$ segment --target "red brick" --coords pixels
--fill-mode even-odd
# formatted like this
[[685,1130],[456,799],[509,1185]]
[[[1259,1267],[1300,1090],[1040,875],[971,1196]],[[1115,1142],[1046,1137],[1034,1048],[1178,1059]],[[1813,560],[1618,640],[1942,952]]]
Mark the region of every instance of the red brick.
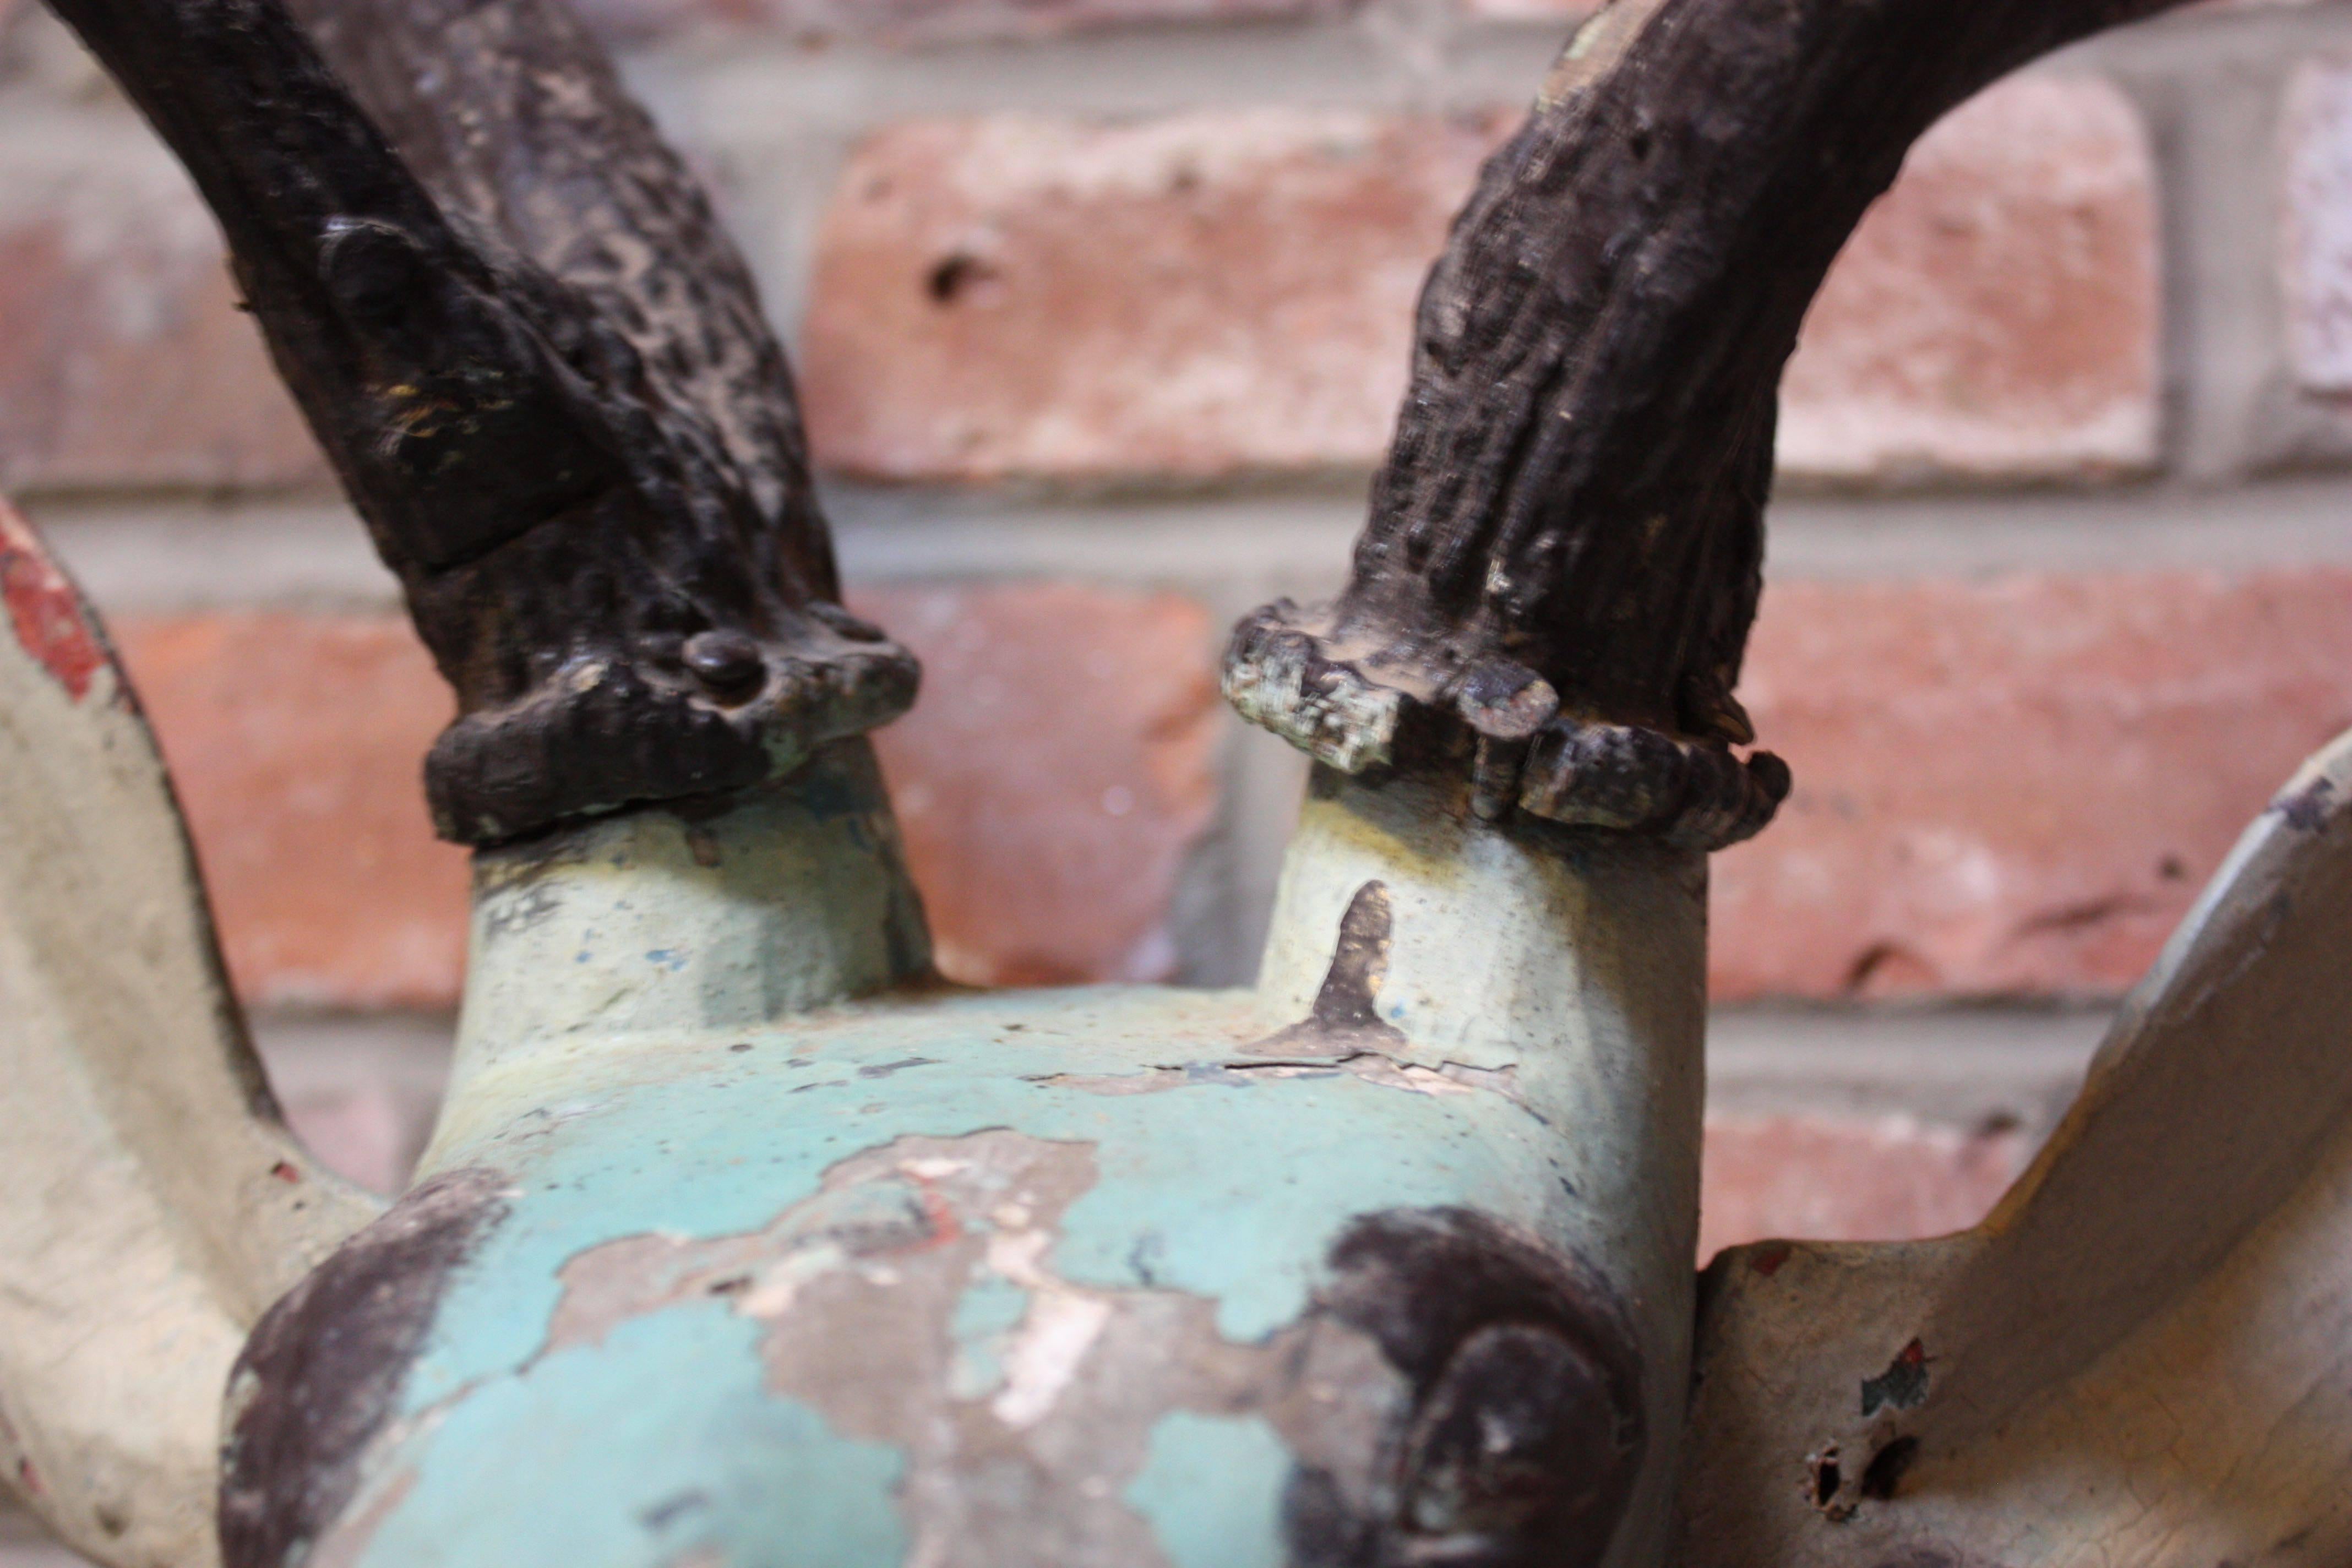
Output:
[[2305,65],[2291,79],[2283,132],[2285,171],[2281,237],[2286,344],[2295,379],[2305,391],[2336,395],[2352,393],[2352,62],[2332,61]]
[[1113,127],[1025,114],[903,124],[875,136],[856,153],[823,226],[802,355],[811,438],[835,468],[885,479],[1219,473],[1368,462],[1384,442],[1404,384],[1408,319],[1423,273],[1496,128],[1486,121],[1433,121],[1348,112],[1268,110],[1195,114]]
[[1793,1116],[1710,1115],[1703,1154],[1699,1256],[1702,1261],[1725,1247],[1769,1238],[1823,1240],[1905,1240],[1946,1234],[1978,1223],[2021,1170],[2031,1150],[2014,1129],[1972,1132],[1922,1124],[1904,1117],[1849,1120]]
[[1357,0],[584,0],[582,9],[609,37],[632,42],[699,26],[755,30],[808,43],[865,38],[897,44],[928,44],[981,39],[1024,38],[1139,25],[1175,25],[1338,15],[1352,8]]
[[1779,457],[1786,472],[1839,479],[1895,479],[1936,473],[2010,478],[2099,476],[2149,467],[2158,456],[2160,313],[2155,185],[2150,149],[2136,111],[2117,89],[2096,79],[2026,78],[2004,84],[1959,109],[1916,144],[1897,184],[1864,217],[1815,301],[1784,381]]
[[0,482],[18,490],[190,486],[278,486],[322,481],[326,473],[313,440],[275,374],[254,323],[236,309],[217,231],[184,181],[156,152],[153,157],[34,167],[13,159],[0,171],[7,199],[0,210]]
[[405,1104],[387,1085],[356,1077],[341,1086],[313,1086],[290,1094],[280,1089],[281,1105],[290,1130],[329,1170],[371,1190],[388,1194],[397,1193],[406,1183],[426,1131],[412,1105]]
[[909,717],[876,736],[936,938],[941,968],[972,984],[1026,984],[1168,978],[1176,956],[1166,921],[1182,856],[1213,813],[1215,740],[1222,715],[1211,668],[1215,629],[1199,605],[1173,595],[1139,595],[1045,583],[996,587],[867,591],[855,602],[916,650],[925,664],[922,694]]
[[1767,591],[1742,688],[1765,742],[1791,762],[1796,789],[1771,828],[1715,860],[1713,987],[1717,997],[2114,994],[2138,977],[2231,843],[2305,754],[2352,724],[2352,571],[2314,568],[2232,577],[2184,572],[1906,584],[1784,583]]
[[1600,0],[1460,0],[1462,8],[1473,16],[1506,21],[1567,22],[1580,20],[1599,9]]
[[424,752],[451,713],[451,701],[413,632],[397,617],[256,614],[121,619],[115,628],[126,666],[160,738],[199,850],[234,982],[247,1001],[265,1005],[445,1006],[454,1002],[462,965],[467,873],[465,853],[434,840],[423,803],[420,770]]
[[[959,590],[894,590],[860,596],[925,658],[925,699],[879,741],[946,968],[959,979],[994,984],[1165,977],[1175,957],[1165,922],[1182,853],[1213,812],[1215,704],[1206,613],[1187,599],[1047,584]],[[269,614],[123,619],[116,628],[126,662],[161,738],[204,862],[234,980],[247,1000],[266,1005],[446,1006],[455,1000],[463,968],[465,855],[433,840],[420,797],[419,760],[449,711],[448,698],[410,631],[397,617]]]
[[[906,123],[876,134],[852,158],[820,233],[803,355],[811,432],[824,460],[846,472],[888,479],[1177,476],[1369,467],[1383,448],[1404,384],[1413,297],[1481,159],[1513,115],[1453,121],[1267,109],[1112,124],[1027,115]],[[2103,81],[2034,79],[2005,84],[1932,132],[1832,275],[1791,369],[1783,446],[1791,471],[1832,477],[2097,474],[2145,465],[2155,453],[2157,296],[2152,181],[2145,139],[2129,106]]]

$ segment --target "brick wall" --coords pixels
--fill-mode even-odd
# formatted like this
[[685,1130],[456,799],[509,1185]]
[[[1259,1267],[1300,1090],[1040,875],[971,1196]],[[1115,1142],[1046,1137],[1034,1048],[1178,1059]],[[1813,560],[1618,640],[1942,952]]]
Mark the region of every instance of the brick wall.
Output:
[[[1912,1235],[1969,1222],[2030,1153],[2121,988],[2143,967],[2237,831],[2298,758],[2352,718],[2352,5],[2239,0],[2093,42],[1991,90],[1931,133],[1832,274],[1789,375],[1767,594],[1745,692],[1799,784],[1780,825],[1717,862],[1714,975],[1719,1000],[1706,1244],[1764,1233]],[[1213,653],[1234,615],[1277,592],[1310,596],[1334,584],[1400,388],[1412,293],[1475,168],[1540,77],[1577,7],[1529,0],[592,0],[640,89],[713,182],[794,345],[855,598],[924,656],[926,699],[880,742],[951,971],[981,982],[1246,978],[1302,770],[1280,743],[1241,728],[1213,700]],[[446,703],[228,292],[211,226],[169,163],[45,16],[18,4],[0,20],[0,473],[110,613],[184,791],[235,970],[302,1126],[332,1159],[390,1184],[420,1135],[460,974],[463,858],[427,836],[415,767]]]

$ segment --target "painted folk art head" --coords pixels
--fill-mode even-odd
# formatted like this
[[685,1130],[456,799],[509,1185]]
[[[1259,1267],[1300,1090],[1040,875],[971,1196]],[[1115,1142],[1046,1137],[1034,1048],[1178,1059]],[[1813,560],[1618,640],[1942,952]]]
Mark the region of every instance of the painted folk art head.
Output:
[[912,701],[917,667],[886,632],[845,613],[782,355],[707,199],[557,0],[53,0],[184,160],[226,230],[242,290],[458,700],[425,770],[438,830],[475,849],[471,957],[454,1082],[413,1188],[387,1206],[338,1184],[286,1137],[224,986],[192,860],[152,742],[92,616],[21,521],[1,517],[0,1061],[0,1438],[19,1491],[71,1542],[118,1568],[2053,1568],[2080,1563],[2340,1564],[2352,1555],[2352,746],[2315,758],[2254,826],[2131,1004],[2053,1144],[1983,1226],[1933,1244],[1742,1247],[1695,1278],[1707,852],[1763,829],[1790,786],[1733,695],[1759,586],[1779,372],[1830,258],[1927,125],[2000,72],[2166,0],[1618,0],[1579,28],[1523,127],[1487,164],[1421,300],[1411,388],[1340,596],[1247,617],[1225,656],[1227,697],[1317,761],[1255,988],[978,993],[940,983],[866,734]]

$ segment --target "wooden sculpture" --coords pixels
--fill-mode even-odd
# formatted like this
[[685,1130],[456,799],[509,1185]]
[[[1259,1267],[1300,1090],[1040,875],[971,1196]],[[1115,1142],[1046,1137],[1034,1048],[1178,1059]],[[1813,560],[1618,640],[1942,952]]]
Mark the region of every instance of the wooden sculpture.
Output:
[[26,528],[1,525],[0,1064],[0,1457],[19,1493],[71,1543],[117,1568],[2343,1568],[2352,1529],[2352,741],[2315,759],[2254,826],[2123,1016],[2059,1136],[1983,1226],[1925,1245],[1748,1247],[1695,1279],[1707,851],[1761,829],[1789,786],[1732,695],[1757,593],[1779,374],[1830,259],[1921,131],[1971,91],[2032,57],[2167,0],[1620,0],[1579,29],[1525,126],[1488,164],[1423,299],[1411,391],[1343,595],[1248,618],[1226,657],[1231,700],[1318,759],[1256,989],[971,993],[939,983],[865,732],[912,700],[913,659],[842,608],[782,356],[708,203],[557,0],[53,0],[183,158],[227,232],[244,293],[459,702],[425,769],[439,831],[475,848],[472,946],[454,1082],[414,1186],[387,1208],[326,1176],[283,1133],[226,991],[169,784],[99,626]]

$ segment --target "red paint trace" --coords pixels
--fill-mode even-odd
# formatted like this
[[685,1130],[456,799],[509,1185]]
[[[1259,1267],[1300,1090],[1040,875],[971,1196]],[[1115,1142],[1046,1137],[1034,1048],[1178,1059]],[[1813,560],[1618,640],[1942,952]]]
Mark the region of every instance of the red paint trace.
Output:
[[75,588],[22,516],[5,501],[0,501],[0,602],[4,602],[17,641],[78,702],[87,696],[96,672],[111,661]]

